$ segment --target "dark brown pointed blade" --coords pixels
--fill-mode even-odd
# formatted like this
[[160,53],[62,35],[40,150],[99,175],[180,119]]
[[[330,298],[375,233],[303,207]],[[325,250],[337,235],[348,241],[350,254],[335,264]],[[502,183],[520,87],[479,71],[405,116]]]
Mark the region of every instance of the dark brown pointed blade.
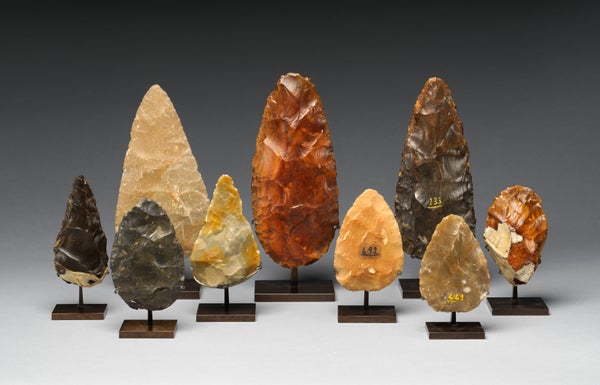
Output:
[[463,135],[463,127],[448,86],[441,78],[429,78],[417,99],[410,121],[404,147],[397,186],[395,203],[396,215],[400,228],[405,252],[415,258],[422,258],[436,226],[446,215],[453,214],[463,217],[471,229],[475,231],[475,220],[473,204],[473,187],[469,161],[469,151],[466,140]]
[[102,282],[108,270],[108,256],[106,250],[106,238],[102,228],[95,198],[84,176],[78,176],[74,181],[72,190],[68,199],[65,215],[54,245],[54,257],[55,268],[59,277],[68,282],[84,287],[94,286]]

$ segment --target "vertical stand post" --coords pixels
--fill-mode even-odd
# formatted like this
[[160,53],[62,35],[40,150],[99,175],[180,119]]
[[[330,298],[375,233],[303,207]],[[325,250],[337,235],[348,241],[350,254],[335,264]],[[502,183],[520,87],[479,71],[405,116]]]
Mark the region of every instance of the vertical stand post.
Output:
[[224,290],[224,309],[227,314],[229,311],[229,303],[230,305],[229,296],[229,287],[225,287]]
[[147,310],[148,314],[147,324],[149,332],[153,330],[153,319],[152,310]]
[[515,305],[518,303],[518,286],[514,285],[516,286],[513,286],[512,300],[512,304]]
[[291,269],[291,289],[292,293],[297,293],[298,289],[298,268],[296,267]]
[[369,291],[364,290],[364,307],[366,310],[369,306]]
[[78,303],[72,304],[57,304],[52,312],[52,320],[103,320],[107,305],[105,304],[84,304],[83,295],[83,287],[78,285]]
[[79,299],[78,308],[81,313],[84,309],[83,295],[83,291],[82,286],[79,286]]
[[456,317],[456,312],[452,312],[451,315],[451,319],[450,324],[453,326],[457,324]]

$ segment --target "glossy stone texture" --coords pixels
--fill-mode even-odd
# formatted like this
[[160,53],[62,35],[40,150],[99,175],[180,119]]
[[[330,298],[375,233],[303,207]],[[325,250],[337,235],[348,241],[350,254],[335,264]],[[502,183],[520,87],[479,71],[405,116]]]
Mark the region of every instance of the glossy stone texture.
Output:
[[196,241],[190,259],[193,275],[196,281],[205,286],[222,288],[235,285],[246,280],[256,273],[260,265],[260,253],[251,228],[242,211],[242,201],[231,177],[227,175],[222,175],[217,182],[210,205],[208,209],[207,220]]
[[280,78],[275,89],[268,97],[256,142],[256,151],[252,164],[252,205],[257,235],[266,253],[276,262],[285,267],[292,268],[311,264],[319,259],[328,249],[339,221],[338,206],[338,189],[336,179],[336,165],[328,126],[322,102],[311,80],[295,73],[288,73]]
[[182,246],[185,257],[189,256],[199,232],[204,224],[208,204],[207,191],[178,115],[168,95],[157,85],[153,85],[145,95],[138,109],[131,128],[131,137],[125,157],[116,210],[115,227],[116,232],[124,215],[143,198],[154,200],[166,211],[175,228],[178,240]]
[[501,274],[513,285],[525,284],[529,281],[541,261],[541,253],[547,237],[547,222],[545,214],[542,208],[542,200],[534,191],[527,187],[517,185],[507,188],[498,195],[490,207],[483,236],[490,254],[499,267]]
[[477,307],[486,296],[489,291],[490,277],[486,259],[478,241],[473,234],[470,228],[462,217],[451,214],[446,217],[439,223],[434,232],[421,262],[420,273],[420,291],[422,296],[434,310],[448,312],[467,312]]
[[334,256],[334,267],[336,271],[336,279],[346,289],[356,291],[374,291],[382,289],[394,281],[402,271],[404,258],[401,235],[393,213],[389,206],[381,195],[373,189],[367,189],[356,199],[344,218],[336,244]]
[[450,214],[462,216],[471,229],[475,232],[475,220],[473,204],[473,186],[469,163],[469,151],[466,140],[463,135],[463,127],[448,85],[442,79],[433,77],[427,80],[415,104],[408,128],[408,132],[404,147],[396,192],[395,207],[396,217],[400,227],[405,252],[415,258],[422,258],[434,230],[441,219]]
[[157,203],[151,200],[143,199],[125,215],[116,234],[111,255],[110,265],[115,291],[132,309],[161,310],[167,308],[178,298],[181,286],[184,280],[184,264],[181,244],[177,241],[175,230],[166,213]]
[[84,287],[91,287],[102,282],[108,270],[108,257],[106,249],[106,238],[102,228],[95,198],[84,176],[79,176],[74,179],[72,190],[68,198],[65,215],[54,245],[54,263],[57,274],[64,281]]

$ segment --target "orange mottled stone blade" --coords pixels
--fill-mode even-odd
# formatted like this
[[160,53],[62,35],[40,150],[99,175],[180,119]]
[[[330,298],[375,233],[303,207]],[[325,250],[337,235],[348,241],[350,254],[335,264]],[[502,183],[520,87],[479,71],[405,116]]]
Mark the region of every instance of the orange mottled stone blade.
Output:
[[513,285],[518,285],[527,283],[541,261],[541,253],[547,237],[547,223],[545,214],[542,208],[542,200],[533,190],[527,187],[516,185],[505,189],[497,196],[488,211],[488,215],[484,232],[484,239],[492,257],[498,265],[503,276]]
[[256,142],[256,151],[252,164],[252,206],[257,236],[265,251],[274,261],[285,267],[293,268],[310,264],[318,260],[327,252],[339,222],[338,205],[338,191],[336,179],[336,165],[327,121],[321,100],[311,80],[295,73],[290,73],[280,77],[275,89],[268,97]]

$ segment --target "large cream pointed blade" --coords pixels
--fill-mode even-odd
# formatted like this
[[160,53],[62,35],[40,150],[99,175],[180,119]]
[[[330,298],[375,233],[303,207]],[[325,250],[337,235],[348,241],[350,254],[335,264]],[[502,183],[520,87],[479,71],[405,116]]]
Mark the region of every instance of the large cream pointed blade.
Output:
[[143,198],[154,200],[164,209],[175,228],[178,241],[183,247],[184,256],[189,256],[200,230],[204,224],[208,205],[207,191],[178,115],[168,95],[157,85],[153,85],[145,95],[137,111],[131,130],[131,137],[125,157],[116,211],[115,226],[116,232],[124,215]]

